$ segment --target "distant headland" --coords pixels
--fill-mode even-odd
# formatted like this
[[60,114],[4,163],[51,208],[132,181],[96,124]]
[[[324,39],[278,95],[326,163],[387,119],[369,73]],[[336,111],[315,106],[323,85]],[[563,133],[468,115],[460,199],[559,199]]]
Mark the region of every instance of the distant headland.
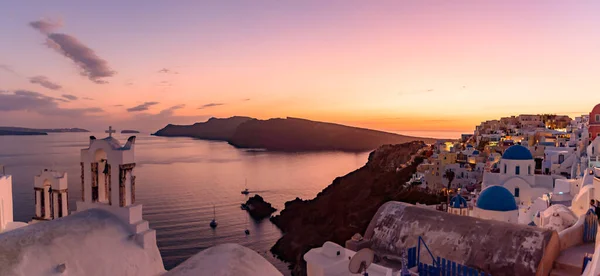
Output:
[[49,133],[55,133],[78,132],[89,132],[88,130],[79,128],[66,128],[44,129],[24,128],[20,127],[0,127],[0,135],[46,135]]
[[129,130],[125,129],[127,130],[122,130],[121,133],[124,134],[133,134],[140,133],[139,131],[135,130]]
[[222,119],[212,118],[205,122],[188,125],[174,125],[170,124],[153,134],[157,136],[176,137],[189,137],[201,139],[225,141],[238,148],[262,149],[273,151],[291,152],[310,151],[336,151],[359,152],[369,151],[386,144],[398,144],[417,140],[430,143],[436,140],[431,138],[414,137],[368,129],[323,122],[313,121],[297,118],[277,118],[265,120],[260,120],[248,117],[236,116]]

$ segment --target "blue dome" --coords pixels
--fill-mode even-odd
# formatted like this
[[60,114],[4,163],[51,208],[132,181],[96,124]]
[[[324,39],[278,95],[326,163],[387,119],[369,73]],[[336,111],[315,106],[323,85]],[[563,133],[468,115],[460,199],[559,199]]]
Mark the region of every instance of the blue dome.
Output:
[[462,196],[458,194],[451,199],[450,206],[453,208],[466,208],[467,206],[467,201]]
[[470,148],[474,147],[470,144],[469,144],[465,147]]
[[479,151],[478,150],[474,150],[472,154],[474,155],[478,155],[479,153]]
[[506,150],[502,156],[502,159],[509,160],[532,160],[533,158],[532,154],[531,153],[526,147],[519,145],[514,145],[506,149]]
[[490,186],[482,191],[477,200],[477,207],[481,209],[493,211],[509,211],[518,210],[518,208],[514,197],[510,191],[505,188],[501,186]]

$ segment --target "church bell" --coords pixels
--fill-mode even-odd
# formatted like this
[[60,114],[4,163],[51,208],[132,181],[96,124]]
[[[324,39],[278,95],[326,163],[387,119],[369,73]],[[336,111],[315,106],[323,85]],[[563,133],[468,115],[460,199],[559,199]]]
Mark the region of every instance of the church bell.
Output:
[[108,168],[108,164],[106,162],[103,172],[103,174],[107,175],[109,172]]

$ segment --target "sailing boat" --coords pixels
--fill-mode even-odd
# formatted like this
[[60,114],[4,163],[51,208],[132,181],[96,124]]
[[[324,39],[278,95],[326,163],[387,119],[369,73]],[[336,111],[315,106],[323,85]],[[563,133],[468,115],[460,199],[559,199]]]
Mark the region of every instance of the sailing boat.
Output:
[[245,185],[246,187],[245,188],[241,193],[241,194],[248,195],[249,193],[249,191],[247,187],[247,180],[246,178]]
[[213,206],[213,218],[211,222],[210,223],[210,227],[214,229],[215,228],[216,228],[218,224],[216,220],[216,210],[214,204]]

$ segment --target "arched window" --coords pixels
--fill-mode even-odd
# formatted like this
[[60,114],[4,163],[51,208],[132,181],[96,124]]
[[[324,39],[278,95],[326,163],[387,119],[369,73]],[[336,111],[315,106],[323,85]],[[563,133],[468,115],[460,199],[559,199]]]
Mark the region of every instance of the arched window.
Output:
[[504,164],[504,174],[508,173],[507,172],[507,166],[508,165]]
[[520,193],[520,190],[517,186],[514,190],[514,195],[515,197],[519,197]]
[[528,169],[528,175],[531,175],[531,167],[529,164]]
[[516,166],[515,169],[515,175],[519,175],[520,173],[520,166]]

